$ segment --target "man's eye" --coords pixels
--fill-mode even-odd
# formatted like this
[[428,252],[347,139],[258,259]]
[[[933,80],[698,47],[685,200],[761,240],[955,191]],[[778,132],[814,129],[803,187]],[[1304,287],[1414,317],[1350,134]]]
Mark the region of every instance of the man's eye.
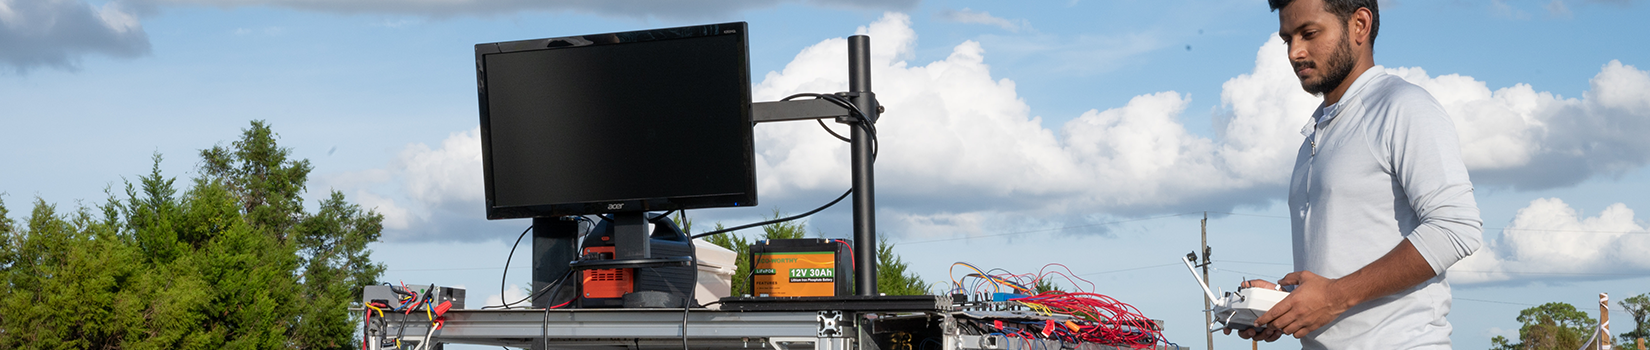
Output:
[[1302,34],[1302,38],[1310,40],[1314,36],[1319,33],[1316,31],[1307,31]]

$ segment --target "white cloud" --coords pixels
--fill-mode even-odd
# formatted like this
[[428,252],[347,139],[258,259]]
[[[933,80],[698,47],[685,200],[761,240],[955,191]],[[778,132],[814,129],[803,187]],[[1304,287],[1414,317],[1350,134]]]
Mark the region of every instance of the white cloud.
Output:
[[[510,284],[503,292],[503,298],[499,293],[490,294],[486,299],[485,304],[471,308],[479,308],[482,306],[488,306],[503,305],[505,301],[514,302],[522,300],[527,297],[526,288],[522,286],[514,284]],[[517,304],[517,306],[530,304],[525,302],[521,304]]]
[[1500,239],[1488,242],[1482,250],[1450,267],[1449,278],[1453,284],[1476,284],[1536,279],[1553,280],[1590,280],[1640,277],[1650,272],[1650,230],[1635,217],[1633,210],[1620,203],[1610,205],[1595,216],[1586,216],[1557,198],[1543,198],[1532,201],[1529,206],[1519,210],[1512,223],[1503,230]]
[[[958,44],[945,59],[919,66],[906,61],[917,38],[904,15],[890,14],[868,27],[878,54],[873,71],[879,99],[890,109],[879,123],[883,153],[877,164],[880,209],[895,231],[944,233],[975,232],[967,225],[1001,225],[1012,216],[1095,221],[1091,214],[1138,215],[1197,210],[1219,210],[1247,204],[1264,205],[1282,196],[1289,170],[1301,141],[1298,131],[1321,99],[1302,92],[1285,58],[1282,40],[1271,37],[1257,52],[1255,70],[1224,83],[1216,125],[1218,138],[1212,140],[1188,132],[1179,120],[1191,98],[1172,91],[1136,96],[1122,107],[1089,111],[1057,128],[1045,125],[1018,96],[1013,80],[992,78],[982,46],[971,41]],[[1593,79],[1593,87],[1580,99],[1564,99],[1523,84],[1491,92],[1482,82],[1460,75],[1429,76],[1420,68],[1391,68],[1387,70],[1430,90],[1450,112],[1459,127],[1465,159],[1479,184],[1527,189],[1567,186],[1597,175],[1642,167],[1650,156],[1650,140],[1632,136],[1650,133],[1650,76],[1632,67],[1611,61]],[[846,148],[810,125],[780,123],[758,127],[759,174],[763,198],[812,197],[847,186]],[[769,73],[754,90],[757,100],[769,100],[798,92],[840,91],[845,87],[842,40],[834,38],[803,50],[784,70]]]
[[[913,65],[917,36],[907,15],[890,13],[857,32],[872,35],[872,72],[878,97],[888,109],[878,124],[881,152],[876,166],[879,211],[885,231],[893,234],[946,235],[1091,224],[1108,220],[1108,216],[1135,216],[1268,205],[1281,198],[1301,137],[1298,132],[1320,99],[1302,92],[1286,61],[1282,41],[1271,35],[1257,52],[1254,70],[1225,82],[1212,139],[1189,132],[1180,120],[1192,97],[1171,91],[1136,96],[1123,106],[1091,110],[1059,126],[1046,126],[1017,93],[1015,81],[993,77],[982,46],[972,40],[957,44],[943,60]],[[1431,76],[1419,68],[1392,68],[1388,71],[1430,90],[1452,115],[1461,133],[1464,158],[1478,185],[1541,188],[1570,185],[1593,176],[1643,167],[1650,154],[1650,114],[1650,74],[1613,61],[1592,79],[1592,88],[1579,99],[1567,99],[1522,85],[1491,91],[1482,82],[1460,75]],[[406,239],[452,237],[440,227],[464,229],[455,222],[480,222],[482,194],[478,129],[452,134],[439,148],[410,144],[388,173],[402,181],[399,206],[384,205],[386,213],[405,207],[407,225],[422,233],[404,233]],[[766,123],[755,127],[756,166],[761,203],[789,208],[809,208],[849,187],[848,147],[809,122]],[[754,101],[771,101],[799,92],[846,91],[846,39],[832,38],[803,49],[782,70],[766,73],[753,88]]]
[[1483,82],[1455,74],[1430,77],[1421,68],[1396,68],[1387,70],[1426,89],[1443,104],[1457,125],[1464,158],[1476,184],[1527,189],[1542,189],[1569,186],[1599,175],[1611,175],[1638,168],[1650,163],[1650,140],[1641,136],[1650,133],[1650,73],[1612,60],[1591,79],[1591,87],[1580,99],[1563,97],[1547,92],[1538,92],[1530,85],[1522,84],[1490,91]]
[[486,223],[484,216],[484,195],[479,126],[468,131],[451,133],[437,148],[419,142],[406,145],[396,159],[384,168],[327,176],[323,180],[328,187],[353,192],[353,198],[364,206],[385,215],[386,241],[448,240],[452,239],[467,240],[488,239],[503,231],[481,234],[477,232],[492,232],[477,226]]
[[82,55],[99,54],[115,57],[130,58],[150,53],[150,44],[143,29],[134,16],[124,9],[119,2],[110,2],[98,7],[76,0],[0,0],[0,48],[0,65],[10,66],[20,73],[39,67],[48,67],[73,70]]
[[412,222],[416,219],[408,209],[401,206],[391,199],[363,190],[357,190],[353,197],[355,202],[365,208],[375,211],[384,216],[383,224],[386,229],[393,230],[405,230],[411,227]]
[[1550,15],[1557,17],[1569,18],[1573,17],[1573,14],[1563,2],[1562,0],[1553,0],[1543,7],[1548,11]]
[[408,145],[401,153],[398,162],[406,177],[404,183],[409,197],[420,202],[437,205],[455,202],[481,203],[484,196],[480,131],[479,126],[468,131],[452,133],[442,143],[441,148],[433,149],[422,143]]
[[1019,20],[1011,20],[990,15],[989,12],[981,11],[975,11],[968,8],[964,8],[960,10],[944,10],[937,13],[936,16],[943,20],[962,23],[991,25],[996,26],[1011,32],[1018,32],[1024,29],[1030,29],[1029,22],[1023,19]]
[[[917,39],[905,15],[891,13],[865,29],[876,43],[873,71],[878,97],[889,109],[878,125],[882,149],[877,168],[879,204],[887,223],[906,223],[894,231],[921,232],[959,232],[958,225],[987,225],[1005,216],[1069,216],[1097,212],[1140,214],[1195,207],[1202,208],[1264,202],[1266,197],[1239,195],[1258,188],[1280,188],[1287,174],[1289,155],[1249,156],[1242,165],[1255,168],[1275,163],[1270,169],[1237,171],[1225,154],[1254,153],[1256,148],[1293,149],[1275,144],[1296,142],[1272,136],[1293,133],[1300,125],[1271,121],[1277,116],[1248,114],[1266,109],[1249,100],[1231,101],[1242,108],[1229,127],[1238,129],[1276,123],[1265,132],[1241,131],[1242,143],[1223,144],[1189,133],[1178,120],[1190,98],[1173,91],[1137,96],[1124,106],[1106,110],[1092,110],[1056,129],[1047,128],[1017,94],[1013,80],[992,78],[980,44],[970,41],[957,45],[946,59],[915,67],[906,61]],[[777,123],[757,127],[759,191],[766,199],[810,195],[847,187],[846,148],[811,124]],[[781,71],[769,73],[753,91],[757,100],[770,100],[797,92],[840,91],[846,85],[843,40],[831,39],[805,49]],[[1304,118],[1314,102],[1295,83],[1284,81],[1300,96],[1272,98]],[[1288,69],[1281,55],[1264,61]]]

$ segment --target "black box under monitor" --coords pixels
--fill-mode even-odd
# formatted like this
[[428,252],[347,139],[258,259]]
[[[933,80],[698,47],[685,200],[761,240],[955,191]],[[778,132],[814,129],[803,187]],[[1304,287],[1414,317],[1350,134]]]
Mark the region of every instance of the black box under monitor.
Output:
[[748,47],[745,22],[480,44],[475,46],[487,218],[495,219],[756,205]]

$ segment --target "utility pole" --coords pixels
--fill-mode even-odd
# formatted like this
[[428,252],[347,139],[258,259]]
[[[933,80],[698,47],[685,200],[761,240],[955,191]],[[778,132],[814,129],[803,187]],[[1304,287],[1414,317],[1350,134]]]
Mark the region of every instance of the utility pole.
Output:
[[1608,303],[1609,299],[1607,293],[1599,293],[1600,322],[1599,337],[1599,349],[1604,350],[1612,350],[1612,344],[1610,343],[1609,316]]
[[[1209,266],[1212,262],[1209,256],[1211,251],[1207,244],[1207,212],[1204,212],[1204,216],[1200,223],[1202,234],[1202,238],[1201,243],[1203,260],[1202,269],[1203,267],[1202,276],[1205,285],[1209,285]],[[1212,306],[1207,298],[1204,298],[1205,327],[1212,323],[1212,316],[1211,312]],[[1213,339],[1213,332],[1206,332],[1206,342],[1208,350],[1214,350]]]

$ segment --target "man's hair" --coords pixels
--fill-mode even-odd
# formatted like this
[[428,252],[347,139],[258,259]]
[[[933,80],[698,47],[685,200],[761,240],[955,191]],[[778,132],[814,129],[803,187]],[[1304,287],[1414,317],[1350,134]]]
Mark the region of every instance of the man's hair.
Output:
[[[1324,4],[1325,10],[1335,15],[1342,23],[1344,27],[1347,20],[1360,8],[1368,8],[1372,15],[1372,20],[1369,39],[1371,44],[1374,42],[1379,29],[1380,19],[1377,0],[1323,0]],[[1268,0],[1271,10],[1276,11],[1283,9],[1295,0]]]

